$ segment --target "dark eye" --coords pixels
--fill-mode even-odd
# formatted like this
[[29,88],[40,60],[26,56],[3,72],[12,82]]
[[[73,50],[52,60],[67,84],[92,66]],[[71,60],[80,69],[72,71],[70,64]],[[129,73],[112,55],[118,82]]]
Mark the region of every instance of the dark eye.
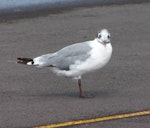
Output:
[[110,37],[110,35],[108,35],[108,40]]
[[100,35],[99,33],[98,38],[101,38],[101,34]]

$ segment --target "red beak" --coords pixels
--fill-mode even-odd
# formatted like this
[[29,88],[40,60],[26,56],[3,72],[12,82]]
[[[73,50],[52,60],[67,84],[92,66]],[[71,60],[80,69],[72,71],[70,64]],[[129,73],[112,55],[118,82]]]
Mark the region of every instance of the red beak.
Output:
[[108,42],[105,42],[103,43],[106,48],[107,43]]

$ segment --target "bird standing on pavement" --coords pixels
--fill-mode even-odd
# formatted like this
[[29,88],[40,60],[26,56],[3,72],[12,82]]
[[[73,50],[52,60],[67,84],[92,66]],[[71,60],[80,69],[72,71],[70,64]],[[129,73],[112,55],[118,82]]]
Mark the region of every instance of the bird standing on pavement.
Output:
[[86,97],[82,90],[81,83],[81,76],[86,73],[102,68],[103,66],[107,64],[107,63],[110,59],[112,54],[112,48],[110,38],[110,34],[107,29],[101,29],[103,30],[99,31],[97,36],[94,40],[82,42],[80,43],[76,43],[63,48],[60,50],[54,53],[51,53],[39,56],[32,59],[30,58],[23,58],[19,57],[17,63],[24,64],[32,66],[41,67],[50,67],[50,69],[58,75],[70,77],[74,78],[78,80],[78,84],[81,98],[85,98]]

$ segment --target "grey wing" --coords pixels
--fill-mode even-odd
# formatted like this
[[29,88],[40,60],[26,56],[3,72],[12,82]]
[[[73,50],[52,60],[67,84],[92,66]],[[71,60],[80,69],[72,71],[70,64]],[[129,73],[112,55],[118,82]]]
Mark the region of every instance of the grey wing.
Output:
[[83,42],[85,43],[79,43],[68,46],[64,48],[53,54],[53,56],[50,56],[47,61],[46,63],[48,63],[45,65],[49,66],[53,66],[61,70],[69,70],[70,65],[71,65],[75,63],[75,61],[79,60],[77,61],[84,61],[90,56],[89,52],[90,52],[92,48],[89,46],[88,42]]

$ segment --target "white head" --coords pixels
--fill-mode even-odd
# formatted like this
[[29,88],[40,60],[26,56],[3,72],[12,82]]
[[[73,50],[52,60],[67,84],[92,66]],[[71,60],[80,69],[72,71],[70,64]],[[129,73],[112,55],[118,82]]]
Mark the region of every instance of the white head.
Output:
[[103,30],[99,31],[97,37],[98,41],[104,45],[108,44],[109,42],[110,44],[110,34],[107,29],[101,29]]

